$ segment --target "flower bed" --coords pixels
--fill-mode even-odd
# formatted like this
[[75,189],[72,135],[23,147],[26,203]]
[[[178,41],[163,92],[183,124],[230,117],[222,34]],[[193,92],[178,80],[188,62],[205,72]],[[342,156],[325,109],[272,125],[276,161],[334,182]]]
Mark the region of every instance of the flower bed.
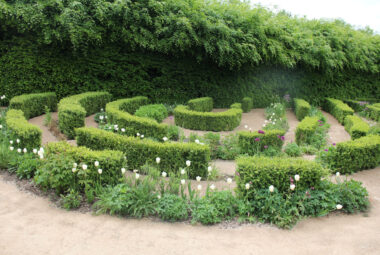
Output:
[[48,93],[26,94],[14,97],[10,100],[9,109],[18,109],[23,112],[26,119],[41,115],[45,113],[45,107],[48,107],[50,111],[56,111],[57,107],[57,98],[55,93],[49,92]]
[[254,132],[244,131],[238,132],[238,142],[240,149],[240,153],[244,154],[253,155],[257,154],[262,151],[268,148],[269,146],[278,150],[281,150],[284,142],[284,138],[285,132],[284,130],[269,130],[263,131],[259,130]]

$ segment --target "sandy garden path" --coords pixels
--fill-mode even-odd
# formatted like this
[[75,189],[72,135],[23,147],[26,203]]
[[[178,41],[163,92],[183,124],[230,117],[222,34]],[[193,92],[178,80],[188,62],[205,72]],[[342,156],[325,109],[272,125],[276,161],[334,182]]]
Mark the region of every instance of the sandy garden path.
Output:
[[344,126],[338,122],[338,120],[329,113],[322,111],[323,115],[327,118],[327,123],[329,123],[330,127],[328,131],[328,144],[336,143],[351,140],[351,136],[349,134],[344,128]]
[[214,226],[194,226],[184,223],[164,223],[157,220],[146,219],[140,220],[119,218],[105,215],[99,216],[94,216],[89,213],[69,212],[55,207],[48,199],[18,190],[14,182],[8,182],[4,179],[4,175],[0,175],[0,250],[2,255],[41,254],[67,255],[74,254],[82,255],[89,254],[214,254],[289,254],[293,255],[304,254],[319,254],[356,255],[361,254],[372,255],[379,254],[380,246],[380,183],[380,167],[372,170],[363,171],[354,175],[355,179],[362,181],[369,191],[372,208],[368,214],[349,215],[335,214],[327,217],[307,219],[302,221],[290,231],[260,224],[246,225],[230,224],[226,223]]
[[289,130],[286,132],[285,137],[285,141],[284,143],[285,145],[292,142],[295,142],[295,131],[299,123],[298,119],[297,119],[295,114],[292,109],[288,109],[286,112],[286,114],[289,126]]
[[[228,131],[218,132],[219,134],[224,135],[235,133],[238,131],[247,130],[244,126],[246,125],[254,131],[261,129],[263,124],[264,124],[265,118],[265,109],[260,108],[256,108],[251,110],[251,111],[247,113],[243,113],[242,116],[241,124],[233,130],[232,131]],[[199,135],[203,135],[211,131],[190,130],[190,129],[181,128],[182,131],[183,129],[184,135],[188,137],[191,133],[194,133]],[[165,123],[173,125],[175,124],[174,120],[174,116],[169,116],[168,118],[164,119],[163,123]],[[213,109],[213,112],[220,112],[228,110],[229,109],[223,109],[219,108],[217,109]]]
[[[29,119],[28,122],[37,126],[42,130],[42,144],[45,145],[50,142],[55,142],[59,141],[57,137],[55,137],[53,133],[50,131],[48,127],[44,125],[44,121],[46,114]],[[57,117],[57,113],[52,113],[52,120],[54,121]]]

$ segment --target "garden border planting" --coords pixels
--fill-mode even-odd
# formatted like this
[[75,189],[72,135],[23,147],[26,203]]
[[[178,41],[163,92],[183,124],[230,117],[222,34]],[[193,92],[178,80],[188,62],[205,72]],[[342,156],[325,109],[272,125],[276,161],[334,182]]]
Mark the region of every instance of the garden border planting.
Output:
[[193,111],[204,112],[208,112],[212,111],[213,107],[213,99],[210,97],[204,97],[200,98],[192,99],[188,101],[188,105],[189,109]]
[[295,132],[296,136],[296,142],[298,145],[311,143],[310,142],[310,140],[315,133],[320,123],[319,120],[318,116],[312,117],[306,116],[308,117],[303,118],[303,119],[298,125]]
[[380,104],[378,107],[377,105],[379,104],[376,104],[372,105],[368,105],[367,108],[368,113],[368,117],[373,120],[378,121],[380,122]]
[[253,155],[265,149],[265,146],[272,146],[280,151],[284,142],[284,136],[286,132],[285,130],[267,130],[263,131],[259,130],[259,131],[252,132],[246,131],[242,131],[238,132],[238,143],[242,154],[246,153],[249,155]]
[[309,114],[311,107],[309,103],[303,99],[301,99],[295,98],[294,101],[295,113],[298,120],[300,121],[302,120]]
[[9,106],[10,109],[17,109],[23,111],[25,118],[28,119],[41,115],[45,113],[45,106],[47,106],[50,111],[56,111],[57,107],[57,97],[55,93],[51,92],[46,92],[48,93],[43,93],[25,94],[18,96],[13,97],[10,101]]
[[353,115],[354,114],[354,110],[342,101],[337,99],[330,98],[326,98],[324,107],[326,111],[332,114],[339,122],[343,124],[344,122],[345,117],[349,115]]
[[346,117],[344,121],[344,126],[346,130],[346,131],[350,133],[352,139],[356,139],[362,137],[362,136],[366,136],[370,129],[369,124],[364,121],[359,117],[354,115],[350,115]]

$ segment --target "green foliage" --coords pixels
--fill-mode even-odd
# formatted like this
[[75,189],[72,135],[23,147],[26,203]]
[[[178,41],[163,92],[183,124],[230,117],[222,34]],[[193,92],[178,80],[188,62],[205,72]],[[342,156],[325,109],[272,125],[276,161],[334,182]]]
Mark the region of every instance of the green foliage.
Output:
[[73,189],[70,189],[66,195],[61,194],[62,204],[63,208],[68,209],[66,210],[75,209],[79,207],[81,203],[82,197],[79,193],[79,192]]
[[264,130],[282,130],[286,131],[290,128],[289,127],[286,116],[286,107],[284,103],[271,103],[265,110],[266,118],[267,120],[264,125]]
[[31,149],[40,147],[41,141],[42,132],[40,128],[36,126],[29,123],[24,117],[24,113],[20,110],[11,109],[7,111],[6,116],[6,124],[9,132],[9,136],[11,140],[19,139],[20,143],[16,145],[20,148],[24,148]]
[[212,111],[213,107],[213,99],[210,97],[204,97],[202,98],[198,98],[189,100],[187,104],[188,104],[188,109],[192,111],[203,112],[208,112]]
[[378,123],[370,127],[368,134],[379,135],[380,135],[380,123]]
[[232,104],[231,104],[230,108],[241,109],[242,109],[242,104],[240,103],[234,103]]
[[302,99],[299,99],[295,98],[294,100],[294,104],[295,112],[297,119],[300,121],[310,113],[308,112],[312,109],[311,108],[310,104],[306,101]]
[[365,108],[366,116],[371,119],[376,121],[380,122],[380,106],[372,105],[370,105]]
[[17,168],[16,173],[17,177],[21,179],[29,179],[33,177],[36,170],[40,167],[41,161],[34,155],[30,153],[27,153],[20,157],[19,158],[20,162]]
[[289,143],[285,146],[284,151],[286,154],[292,157],[298,157],[302,155],[302,153],[301,149],[298,145],[297,143],[292,142],[290,143]]
[[366,101],[361,101],[348,99],[346,99],[342,101],[344,101],[344,103],[345,103],[351,107],[355,112],[359,112],[363,111],[370,102]]
[[344,121],[344,124],[346,131],[350,133],[352,139],[356,139],[362,137],[362,136],[366,136],[369,131],[369,127],[368,123],[367,123],[359,117],[355,115],[350,115],[346,117]]
[[291,183],[290,178],[294,178],[295,175],[300,175],[300,180],[294,184],[296,184],[297,188],[304,189],[318,185],[321,178],[327,175],[328,171],[319,164],[315,162],[299,158],[262,157],[241,157],[237,159],[237,170],[238,174],[237,181],[237,192],[244,197],[253,195],[244,187],[249,182],[254,189],[268,189],[271,184],[282,193],[288,191]]
[[380,164],[380,135],[369,135],[357,139],[345,142],[339,143],[335,147],[331,147],[322,152],[318,155],[318,159],[322,162],[329,166],[332,170],[341,172],[342,173],[352,173],[361,170],[374,168]]
[[156,142],[151,140],[125,136],[120,135],[94,128],[80,128],[76,130],[77,136],[76,138],[78,145],[87,147],[96,150],[110,149],[123,151],[128,160],[128,167],[131,169],[137,169],[145,164],[146,162],[155,164],[156,157],[160,157],[161,161],[158,167],[162,170],[171,173],[177,173],[179,169],[185,167],[186,160],[191,160],[191,165],[188,172],[191,178],[198,176],[207,177],[207,169],[210,158],[210,150],[208,146],[191,143],[187,143],[165,142],[166,143]]
[[246,113],[250,111],[253,107],[253,102],[252,98],[248,97],[244,97],[242,100],[241,107],[242,105],[241,109]]
[[163,197],[158,200],[157,207],[158,216],[163,220],[168,221],[179,221],[188,219],[189,211],[189,206],[186,200],[182,198],[177,195],[171,194],[165,194]]
[[155,120],[159,123],[161,123],[168,115],[166,108],[163,104],[153,104],[149,105],[146,105],[142,106],[135,112],[135,116],[141,117],[145,117],[150,118]]
[[217,148],[217,158],[223,159],[226,160],[234,160],[240,153],[241,155],[241,150],[239,146],[239,135],[235,134],[232,134],[224,136],[220,143],[220,144]]
[[305,144],[310,144],[311,142],[312,137],[315,133],[320,123],[318,117],[306,117],[297,125],[296,132],[296,142],[298,145]]
[[49,107],[45,106],[45,113],[44,122],[43,120],[44,125],[50,127],[52,124],[52,117]]
[[188,107],[180,105],[175,108],[174,112],[175,120],[175,124],[182,127],[195,130],[218,131],[227,131],[232,130],[238,126],[239,126],[242,116],[242,110],[240,109],[233,108],[223,112],[202,112],[190,110]]
[[9,107],[11,109],[17,109],[23,111],[25,118],[27,119],[41,115],[46,112],[45,106],[51,111],[56,111],[57,107],[57,98],[55,93],[51,92],[45,93],[29,94],[25,94],[18,96],[14,97],[10,100]]
[[354,110],[340,100],[331,98],[326,98],[325,104],[324,106],[325,110],[333,115],[339,122],[343,124],[344,122],[345,117],[349,115],[353,115],[354,111]]
[[266,130],[266,131],[259,133],[259,131],[251,132],[246,131],[242,131],[238,132],[238,137],[239,135],[238,141],[241,153],[243,154],[254,155],[260,152],[265,150],[265,146],[271,146],[280,150],[282,147],[284,140],[285,130]]
[[152,137],[161,140],[163,137],[168,136],[168,125],[163,123],[157,123],[157,121],[143,117],[134,116],[133,114],[142,106],[148,104],[148,98],[139,96],[134,98],[122,99],[108,103],[106,109],[108,120],[111,124],[117,124],[121,130],[121,128],[125,128],[126,130],[125,134],[131,136],[138,134],[136,133],[144,134],[145,137]]
[[70,138],[74,138],[75,134],[74,129],[80,127],[84,126],[85,122],[85,117],[95,113],[99,111],[100,109],[105,107],[106,103],[110,101],[112,96],[107,92],[88,92],[86,93],[80,94],[68,97],[61,100],[58,105],[58,111],[59,127],[62,133],[63,133]]

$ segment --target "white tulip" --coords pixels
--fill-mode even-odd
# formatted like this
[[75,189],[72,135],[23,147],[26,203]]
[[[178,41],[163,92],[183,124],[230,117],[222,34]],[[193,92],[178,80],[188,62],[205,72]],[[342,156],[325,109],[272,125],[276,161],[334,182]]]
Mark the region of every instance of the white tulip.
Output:
[[126,131],[125,128],[121,128],[121,132],[125,133],[124,132]]
[[123,174],[125,174],[126,170],[125,168],[121,168],[122,175]]
[[43,154],[41,154],[39,155],[40,159],[43,159],[44,158]]
[[340,204],[337,204],[336,207],[337,210],[339,210],[343,208],[344,207]]
[[97,161],[94,162],[95,167],[98,167],[99,166],[99,162]]
[[252,128],[249,128],[249,131],[252,131]]
[[105,119],[104,118],[104,116],[102,115],[98,118],[101,120]]
[[33,153],[36,154],[37,154],[37,149],[33,149]]
[[300,177],[297,173],[294,177],[295,181],[299,181],[300,179]]
[[202,190],[202,185],[199,184],[197,187],[197,188],[199,191]]
[[215,185],[213,183],[210,187],[211,190],[214,190],[215,189]]
[[22,151],[21,148],[18,148],[17,151],[19,153],[23,152]]
[[20,143],[20,139],[16,139],[16,142],[19,143]]
[[135,169],[134,168],[133,173],[138,173],[139,170]]
[[186,173],[185,169],[181,169],[180,173],[182,174],[180,175],[184,175]]
[[245,187],[247,190],[250,188],[250,184],[248,183],[247,184],[246,182]]
[[201,180],[201,178],[202,177],[198,176],[196,177],[196,181],[200,182]]
[[144,138],[144,137],[143,133],[140,137],[143,138]]
[[10,144],[13,144],[13,141],[11,139]]
[[118,125],[114,125],[114,129],[118,129]]
[[160,199],[161,199],[161,195],[158,195],[157,198]]
[[183,179],[180,181],[182,186],[183,185],[185,184],[185,179]]
[[161,159],[159,158],[161,157],[156,157],[156,163],[159,164]]
[[140,135],[140,133],[135,134],[139,137]]
[[169,139],[167,137],[163,137],[163,141],[165,142]]
[[101,108],[101,112],[105,111],[103,110],[105,109]]
[[186,164],[189,168],[191,164],[191,162],[192,161],[188,160],[187,159]]
[[244,129],[245,127],[247,130],[248,126],[249,125],[244,125]]
[[201,142],[197,139],[196,138],[195,143],[199,144]]
[[269,190],[270,192],[274,192],[274,186],[272,185],[270,185]]
[[339,177],[340,176],[340,172],[336,172],[336,176]]
[[73,167],[76,168],[77,167],[77,163],[73,163]]
[[101,174],[102,174],[102,169],[98,169],[98,173]]
[[165,177],[163,178],[167,177],[167,174],[164,170],[162,173],[162,177]]
[[75,173],[77,169],[76,168],[72,168],[72,172]]
[[87,169],[87,165],[85,164],[83,164],[82,167],[83,170],[86,170]]
[[24,153],[27,153],[27,149],[25,147],[23,150]]
[[44,148],[42,147],[38,150],[41,151],[43,154],[44,152]]
[[0,125],[0,129],[4,128],[2,127],[4,126]]
[[212,167],[210,166],[208,166],[208,172],[210,173],[212,171]]
[[105,120],[106,119],[109,117],[105,116]]
[[138,180],[140,176],[137,172],[135,175],[136,180]]
[[230,184],[232,183],[232,178],[227,178],[227,183]]
[[117,128],[116,126],[115,131],[118,131],[118,127]]
[[296,186],[293,184],[292,185],[291,183],[290,188],[292,191],[294,190]]
[[14,149],[14,147],[11,146],[10,149],[12,152]]

